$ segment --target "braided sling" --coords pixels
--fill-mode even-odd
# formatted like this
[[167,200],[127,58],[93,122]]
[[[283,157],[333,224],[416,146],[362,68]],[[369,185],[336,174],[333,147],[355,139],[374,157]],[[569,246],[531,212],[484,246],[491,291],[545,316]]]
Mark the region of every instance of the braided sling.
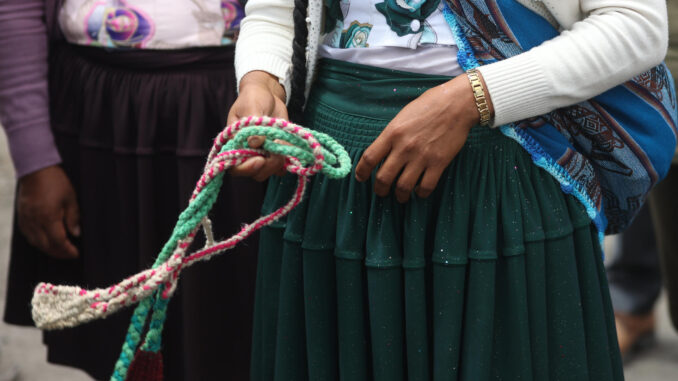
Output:
[[[115,366],[111,381],[162,381],[161,338],[168,304],[176,288],[181,271],[198,261],[207,259],[234,247],[257,230],[274,222],[287,214],[302,201],[309,176],[320,172],[332,179],[344,178],[352,169],[349,156],[342,146],[326,134],[311,131],[288,121],[267,117],[248,117],[240,120],[225,128],[216,138],[203,173],[196,186],[187,207],[180,215],[171,236],[162,249],[152,267],[107,288],[88,290],[78,287],[41,283],[36,287],[32,302],[33,318],[38,328],[49,330],[71,327],[96,319],[104,318],[126,306],[137,303],[120,356]],[[263,156],[269,153],[284,155],[286,171],[298,175],[298,183],[295,193],[287,203],[272,213],[244,226],[240,232],[225,240],[216,243],[212,232],[211,223],[207,215],[217,198],[226,170],[256,156]],[[205,247],[189,254],[188,249],[201,228],[206,240]],[[262,149],[250,149],[246,140],[251,136],[266,136]],[[288,143],[281,144],[275,140]]]

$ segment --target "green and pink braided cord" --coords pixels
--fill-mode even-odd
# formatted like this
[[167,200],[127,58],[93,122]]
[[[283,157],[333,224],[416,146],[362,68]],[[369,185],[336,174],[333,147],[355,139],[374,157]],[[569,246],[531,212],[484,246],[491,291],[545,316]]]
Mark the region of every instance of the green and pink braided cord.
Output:
[[[312,131],[285,120],[268,117],[248,117],[240,120],[225,128],[216,138],[203,173],[197,184],[187,207],[180,215],[171,236],[162,249],[152,267],[107,288],[88,290],[73,286],[64,286],[41,283],[37,286],[32,302],[35,325],[42,329],[58,329],[72,327],[96,319],[103,318],[127,306],[137,303],[119,359],[115,366],[111,381],[125,381],[131,363],[137,350],[155,353],[160,351],[162,331],[169,301],[175,290],[182,270],[198,261],[204,260],[232,248],[259,229],[270,224],[286,215],[302,201],[309,176],[320,173],[335,179],[345,177],[351,170],[350,159],[343,147],[328,135]],[[292,198],[284,205],[272,213],[244,226],[238,233],[223,241],[216,242],[207,215],[216,200],[226,171],[255,156],[264,156],[270,153],[285,156],[285,170],[298,176],[298,184]],[[205,247],[191,253],[186,252],[201,228],[206,239]],[[248,148],[247,139],[251,136],[262,136],[267,137],[261,149]],[[150,323],[147,317],[152,310]],[[281,144],[275,141],[283,141],[289,144]],[[145,339],[143,335],[148,322]]]

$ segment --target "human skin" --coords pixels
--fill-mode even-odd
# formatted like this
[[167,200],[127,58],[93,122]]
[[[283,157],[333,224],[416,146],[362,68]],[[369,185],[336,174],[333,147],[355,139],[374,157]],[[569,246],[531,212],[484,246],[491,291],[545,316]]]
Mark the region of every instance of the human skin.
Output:
[[[403,108],[364,152],[356,167],[355,174],[357,181],[366,182],[376,167],[383,161],[375,175],[374,192],[381,197],[386,196],[395,183],[395,196],[399,202],[407,202],[413,190],[420,197],[428,197],[434,190],[443,172],[462,148],[472,127],[479,123],[480,117],[470,83],[467,76],[463,75],[428,90]],[[254,71],[245,75],[241,81],[240,94],[229,113],[229,124],[242,117],[266,115],[281,118],[288,118],[285,106],[285,93],[277,78],[265,72]],[[274,174],[280,174],[283,169],[284,161],[280,156],[272,155],[266,158],[260,157],[252,158],[230,171],[232,175],[252,177],[261,182]],[[251,137],[249,143],[252,148],[260,147],[264,141],[261,137]]]
[[56,259],[70,259],[77,258],[79,254],[77,248],[69,238],[68,233],[76,237],[80,236],[79,217],[79,210],[75,191],[64,171],[60,166],[54,165],[36,171],[20,178],[17,194],[17,220],[19,228],[30,244]]
[[[285,91],[275,76],[262,71],[253,71],[248,73],[241,79],[238,97],[229,111],[227,121],[229,125],[243,117],[252,116],[269,116],[277,118],[287,119],[288,115],[285,103]],[[277,155],[271,155],[267,157],[253,157],[240,165],[230,170],[230,175],[251,177],[257,181],[263,181],[272,175],[277,174],[282,175],[284,171],[284,157]],[[255,136],[247,139],[251,148],[259,148],[265,141],[264,137]]]

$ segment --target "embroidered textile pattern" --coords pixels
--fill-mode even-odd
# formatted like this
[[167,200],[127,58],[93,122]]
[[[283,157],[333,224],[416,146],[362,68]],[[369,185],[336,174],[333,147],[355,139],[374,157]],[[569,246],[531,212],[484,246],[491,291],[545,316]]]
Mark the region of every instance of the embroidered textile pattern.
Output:
[[[217,136],[203,173],[195,188],[188,206],[179,217],[172,235],[160,252],[153,267],[132,276],[109,288],[88,290],[73,286],[61,286],[43,283],[37,286],[32,300],[34,321],[40,329],[57,329],[75,326],[96,319],[103,318],[127,306],[137,303],[119,359],[115,366],[111,381],[162,380],[157,372],[162,370],[160,353],[161,337],[168,303],[176,288],[181,271],[198,261],[205,260],[232,248],[262,227],[270,224],[289,213],[303,198],[309,176],[320,173],[332,178],[344,178],[351,170],[350,158],[342,146],[326,134],[311,131],[284,120],[266,117],[249,117],[234,123]],[[286,171],[298,175],[298,185],[290,201],[272,213],[242,227],[241,231],[228,239],[219,242],[215,241],[207,214],[216,200],[226,170],[254,156],[263,156],[268,152],[285,156]],[[189,247],[201,228],[207,242],[202,249],[189,253]],[[250,149],[246,139],[251,136],[263,136],[267,138],[262,149]],[[139,350],[139,345],[147,323],[146,336]],[[278,144],[273,140],[283,140],[291,145]]]
[[[500,127],[503,133],[519,142],[533,157],[533,161],[559,180],[564,191],[575,195],[586,207],[591,218],[601,232],[613,233],[624,229],[635,215],[652,186],[666,174],[675,148],[678,113],[675,91],[670,73],[663,64],[588,101],[549,113],[538,118]],[[494,62],[514,56],[558,35],[558,31],[540,16],[512,0],[452,0],[447,3],[444,12],[458,39],[460,65],[465,69]],[[530,28],[510,27],[529,24]]]

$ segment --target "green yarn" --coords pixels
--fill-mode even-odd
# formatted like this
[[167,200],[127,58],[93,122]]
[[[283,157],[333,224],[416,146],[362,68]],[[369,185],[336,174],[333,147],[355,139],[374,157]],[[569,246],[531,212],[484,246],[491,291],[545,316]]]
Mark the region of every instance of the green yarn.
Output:
[[[267,138],[262,147],[266,151],[275,154],[292,157],[299,159],[303,166],[310,166],[315,160],[314,155],[307,141],[292,133],[279,129],[258,126],[256,127],[246,127],[239,131],[237,135],[222,148],[221,152],[224,152],[235,149],[248,149],[247,140],[250,136],[264,136]],[[350,171],[350,158],[346,155],[342,155],[343,147],[327,134],[316,132],[311,133],[323,147],[322,151],[324,156],[325,164],[320,172],[330,178],[336,179],[345,177]],[[282,140],[292,145],[276,143],[275,140]]]
[[[125,381],[128,370],[141,341],[143,331],[150,311],[153,310],[141,351],[158,352],[161,348],[162,335],[167,309],[171,296],[163,298],[164,284],[150,297],[141,301],[134,311],[120,356],[115,366],[111,381]],[[266,139],[260,150],[275,154],[298,159],[303,167],[310,167],[316,163],[315,154],[308,141],[296,134],[281,129],[257,125],[242,128],[221,148],[220,153],[244,149],[251,150],[246,140],[251,136],[262,136]],[[223,181],[224,172],[218,174],[205,185],[180,215],[170,237],[161,250],[152,267],[156,268],[168,260],[176,249],[179,242],[193,232],[207,215],[216,201]],[[324,161],[320,172],[332,179],[344,178],[351,171],[351,161],[345,149],[330,136],[322,133],[301,129],[300,134],[310,133],[321,144]],[[285,141],[286,145],[275,141]]]
[[119,358],[114,367],[114,372],[111,378],[112,381],[124,381],[126,377],[128,369],[135,355],[138,344],[140,341],[147,315],[153,301],[149,298],[148,299],[142,300],[136,308],[131,319],[131,321]]
[[147,351],[155,353],[161,350],[162,332],[166,316],[166,312],[170,298],[161,298],[162,290],[159,290],[156,299],[149,329],[141,349]]

